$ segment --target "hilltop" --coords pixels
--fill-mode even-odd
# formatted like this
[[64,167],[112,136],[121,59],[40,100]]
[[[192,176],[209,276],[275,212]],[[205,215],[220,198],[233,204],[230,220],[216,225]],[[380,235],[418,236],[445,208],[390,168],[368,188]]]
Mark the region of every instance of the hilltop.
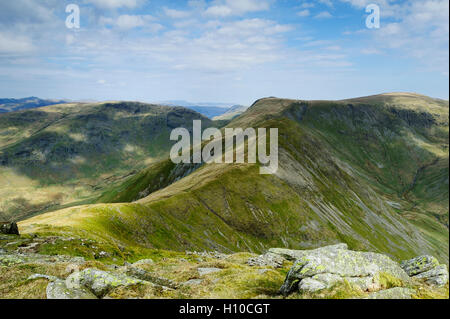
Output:
[[164,160],[135,175],[119,186],[108,189],[95,205],[86,205],[43,214],[21,222],[18,227],[24,234],[63,234],[67,236],[85,237],[108,246],[114,252],[119,245],[129,249],[216,250],[227,253],[241,251],[262,252],[271,247],[285,247],[297,249],[313,248],[342,241],[352,249],[374,251],[384,253],[399,261],[422,254],[434,254],[441,262],[448,263],[448,102],[412,94],[383,94],[382,95],[339,101],[308,101],[267,98],[256,101],[247,111],[229,123],[228,127],[279,127],[279,171],[274,175],[259,175],[258,164],[213,164],[200,166],[178,165]]

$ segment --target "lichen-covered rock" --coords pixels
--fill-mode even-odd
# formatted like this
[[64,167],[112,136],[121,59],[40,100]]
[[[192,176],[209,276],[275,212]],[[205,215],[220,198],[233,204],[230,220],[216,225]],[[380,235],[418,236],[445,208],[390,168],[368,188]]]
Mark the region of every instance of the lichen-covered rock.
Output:
[[420,274],[413,276],[414,279],[423,279],[427,284],[432,285],[439,286],[443,286],[447,283],[449,279],[449,275],[448,270],[446,265],[440,265],[428,271],[420,273]]
[[299,286],[301,290],[314,291],[330,287],[338,282],[347,281],[365,291],[379,289],[380,285],[378,282],[379,274],[385,273],[404,282],[409,282],[409,277],[398,264],[385,255],[369,252],[360,252],[337,248],[323,247],[325,248],[308,251],[303,251],[303,256],[298,259],[290,270],[280,291],[283,295],[287,295]]
[[49,264],[70,262],[71,263],[80,264],[85,261],[83,257],[75,257],[63,255],[57,255],[51,256],[32,253],[8,253],[0,255],[0,266],[8,266],[16,264]]
[[416,292],[413,290],[408,288],[396,287],[371,293],[365,298],[363,299],[412,299],[412,295]]
[[279,248],[271,248],[268,250],[268,254],[269,253],[280,256],[287,260],[291,261],[295,261],[299,259],[308,254],[315,253],[325,252],[330,251],[344,250],[348,250],[348,246],[344,243],[339,243],[341,244],[332,245],[319,248],[312,250],[295,250]]
[[122,272],[129,276],[160,286],[169,288],[173,289],[177,289],[178,287],[177,283],[169,279],[158,276],[153,273],[147,271],[143,269],[136,267],[134,267],[135,263],[133,265],[121,268]]
[[427,255],[423,255],[425,256],[419,256],[412,259],[403,261],[401,264],[402,269],[410,276],[414,276],[421,273],[426,272],[438,266],[439,264],[438,260],[435,257]]
[[308,254],[314,252],[344,250],[348,250],[347,244],[343,243],[339,243],[341,244],[332,245],[319,248],[312,250],[296,250],[281,248],[271,248],[264,254],[256,257],[248,258],[247,264],[251,266],[270,266],[276,268],[282,267],[285,260],[291,261],[295,261]]
[[24,259],[16,255],[12,254],[3,254],[5,255],[0,255],[0,266],[9,266],[17,264],[20,264],[24,262]]
[[47,299],[98,299],[94,294],[83,287],[75,288],[67,288],[65,281],[61,280],[56,280],[50,282],[47,286],[46,291]]
[[53,282],[59,280],[57,277],[53,276],[46,275],[40,274],[34,274],[30,276],[26,279],[29,280],[45,279],[51,282]]
[[280,255],[269,252],[262,255],[256,257],[252,257],[248,259],[247,264],[250,266],[257,266],[261,267],[270,266],[275,268],[279,268],[283,266],[283,263],[285,259],[281,256]]
[[140,260],[132,264],[135,267],[143,265],[149,265],[154,264],[154,261],[151,259],[143,259],[141,260]]
[[17,223],[13,222],[10,222],[6,223],[0,223],[0,232],[1,234],[14,235],[19,235],[19,231],[18,228]]
[[100,298],[104,296],[113,289],[120,286],[131,286],[136,285],[142,283],[142,281],[138,279],[134,278],[121,274],[113,274],[103,271],[91,268],[89,268],[82,271],[71,274],[66,280],[66,284],[67,288],[72,289],[79,289],[84,287],[88,289],[98,297]]
[[198,268],[197,270],[200,276],[204,276],[205,275],[222,271],[222,269],[218,268]]

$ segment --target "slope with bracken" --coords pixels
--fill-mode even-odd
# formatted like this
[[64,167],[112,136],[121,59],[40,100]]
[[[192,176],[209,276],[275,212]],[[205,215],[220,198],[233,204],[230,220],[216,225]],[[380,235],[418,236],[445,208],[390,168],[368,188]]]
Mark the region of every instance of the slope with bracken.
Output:
[[127,203],[88,205],[45,214],[22,222],[19,226],[23,232],[60,233],[91,237],[101,241],[124,245],[178,250],[195,249],[260,252],[269,247],[310,248],[336,242],[346,242],[353,249],[379,251],[400,259],[426,253],[432,254],[448,264],[448,102],[414,94],[398,93],[341,101],[306,101],[271,98],[259,100],[242,115],[231,122],[228,127],[279,127],[279,171],[274,175],[260,175],[258,165],[246,164],[211,164],[198,167],[185,167],[164,162],[141,174],[103,197],[105,201],[135,201]]
[[105,187],[113,185],[149,165],[166,157],[172,143],[169,139],[171,130],[179,126],[191,128],[193,119],[200,119],[206,123],[212,125],[210,120],[193,111],[178,107],[172,107],[131,102],[109,102],[105,103],[79,103],[55,105],[29,110],[0,114],[0,220],[18,220],[50,209],[54,210],[63,206],[94,201]]

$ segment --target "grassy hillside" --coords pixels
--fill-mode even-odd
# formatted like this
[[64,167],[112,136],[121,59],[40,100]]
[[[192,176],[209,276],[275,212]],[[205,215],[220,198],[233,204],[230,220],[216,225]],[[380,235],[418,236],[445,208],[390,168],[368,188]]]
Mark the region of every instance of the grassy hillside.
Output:
[[181,126],[191,128],[193,119],[202,119],[207,126],[210,120],[193,111],[182,108],[127,102],[112,102],[89,104],[61,104],[30,110],[0,114],[0,219],[21,219],[43,211],[77,203],[91,202],[108,187],[122,181],[152,163],[166,157],[172,144],[169,138],[171,129]]
[[276,175],[260,175],[258,165],[237,164],[233,165],[213,164],[190,168],[174,166],[166,161],[155,165],[126,181],[123,185],[104,194],[101,200],[106,202],[139,201],[119,204],[100,204],[76,207],[41,215],[20,223],[21,232],[59,233],[90,237],[100,241],[138,247],[182,250],[186,249],[259,252],[271,247],[312,248],[335,242],[347,242],[351,248],[384,252],[398,260],[429,252],[448,264],[448,102],[410,94],[390,94],[343,101],[302,101],[271,98],[259,100],[243,115],[231,122],[228,126],[241,127],[279,127],[280,167]]

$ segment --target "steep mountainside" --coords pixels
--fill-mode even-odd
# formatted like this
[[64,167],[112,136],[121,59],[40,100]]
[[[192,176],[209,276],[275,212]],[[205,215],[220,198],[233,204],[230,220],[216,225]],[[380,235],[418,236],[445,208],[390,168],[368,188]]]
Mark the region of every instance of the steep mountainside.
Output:
[[270,98],[258,100],[245,113],[230,123],[229,127],[277,127],[279,131],[279,171],[274,175],[260,175],[258,165],[244,164],[212,164],[195,167],[162,162],[135,176],[119,187],[108,191],[101,199],[108,202],[135,201],[130,203],[88,205],[45,214],[22,222],[19,226],[22,232],[62,233],[89,237],[114,244],[155,248],[261,252],[270,247],[310,248],[337,242],[345,242],[353,249],[369,250],[386,253],[398,260],[429,253],[448,263],[448,102],[412,94],[386,94],[377,96],[341,101],[305,101]]
[[139,170],[167,156],[172,143],[168,138],[172,129],[181,126],[191,128],[193,119],[202,119],[207,125],[210,120],[193,111],[182,108],[127,102],[112,102],[89,104],[63,104],[22,111],[0,114],[0,219],[22,219],[30,215],[78,202],[90,202],[100,194],[105,186],[110,186],[135,173]]

